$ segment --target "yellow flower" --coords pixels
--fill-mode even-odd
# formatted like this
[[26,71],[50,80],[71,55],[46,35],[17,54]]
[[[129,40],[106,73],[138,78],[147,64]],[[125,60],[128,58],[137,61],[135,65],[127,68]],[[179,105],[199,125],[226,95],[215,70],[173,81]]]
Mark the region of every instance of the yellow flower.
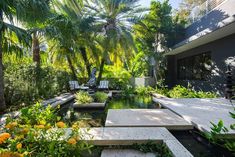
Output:
[[21,149],[22,148],[22,144],[20,143],[19,142],[16,146],[17,149]]
[[4,127],[11,130],[12,129],[16,127],[17,126],[17,122],[13,122],[9,123]]
[[66,126],[64,122],[58,122],[56,123],[57,127],[61,128],[65,128]]
[[77,124],[73,124],[72,127],[74,129],[78,129],[78,125]]
[[0,144],[4,143],[8,138],[10,138],[11,135],[8,133],[4,133],[0,134]]
[[70,138],[68,141],[69,144],[74,145],[78,142],[73,138]]
[[27,134],[29,131],[29,129],[27,128],[23,128],[21,131],[22,134]]
[[17,135],[19,136],[15,136],[15,139],[19,140],[24,139],[24,135]]
[[40,129],[44,129],[46,127],[43,125],[36,125],[33,127]]

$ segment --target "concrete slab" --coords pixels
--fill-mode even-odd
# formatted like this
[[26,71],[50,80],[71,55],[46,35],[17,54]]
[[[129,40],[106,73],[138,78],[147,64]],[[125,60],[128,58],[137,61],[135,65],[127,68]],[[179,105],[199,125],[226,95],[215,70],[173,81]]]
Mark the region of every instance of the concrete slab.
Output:
[[50,105],[54,108],[58,106],[58,105],[62,105],[74,99],[75,98],[74,94],[69,93],[65,93],[61,95],[56,97],[42,102],[42,105],[46,107],[46,106]]
[[106,105],[106,101],[105,103],[97,103],[83,104],[78,104],[74,103],[73,106],[73,108],[80,109],[89,109],[93,108],[98,109],[104,109]]
[[174,130],[184,130],[193,129],[193,126],[182,118],[174,113],[167,109],[123,109],[119,110],[111,109],[108,112],[106,120],[105,126],[110,127],[124,127],[128,126],[137,127],[166,127],[167,129]]
[[130,149],[106,149],[102,151],[101,157],[156,157],[156,155],[152,153],[143,153],[139,151]]
[[96,145],[104,146],[117,145],[131,145],[135,143],[140,143],[138,144],[149,142],[150,140],[157,143],[164,143],[168,146],[169,150],[173,153],[175,157],[192,157],[192,154],[173,136],[166,128],[160,127],[106,127],[102,128],[81,128],[80,130],[81,136],[82,134],[81,140],[83,140],[91,144]]
[[[164,107],[169,109],[182,117],[187,121],[191,123],[198,129],[201,131],[210,132],[212,126],[210,122],[216,123],[217,124],[219,120],[223,120],[225,126],[229,128],[230,125],[234,123],[234,119],[230,116],[229,112],[233,111],[234,108],[228,100],[221,98],[209,98],[205,99],[193,98],[175,99],[171,98],[157,98],[153,97],[153,101],[159,103]],[[235,130],[230,130],[226,135],[233,137],[235,137]]]

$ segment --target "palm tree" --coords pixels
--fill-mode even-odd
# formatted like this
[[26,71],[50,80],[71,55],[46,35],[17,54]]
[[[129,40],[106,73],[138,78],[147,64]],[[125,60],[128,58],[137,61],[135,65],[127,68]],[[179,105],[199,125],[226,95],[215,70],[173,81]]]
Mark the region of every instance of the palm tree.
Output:
[[[58,15],[55,19],[51,20],[53,28],[57,29],[57,34],[52,36],[55,38],[59,39],[59,43],[65,47],[70,51],[66,53],[61,53],[61,55],[66,55],[67,60],[68,60],[70,69],[73,71],[72,60],[68,58],[73,58],[78,54],[79,54],[83,61],[87,72],[87,76],[89,77],[91,73],[91,71],[90,54],[88,54],[88,50],[90,50],[90,52],[96,52],[93,50],[96,50],[95,44],[94,33],[96,28],[94,27],[93,26],[94,18],[88,13],[84,10],[82,1],[80,0],[73,1],[71,0],[64,0],[60,1],[56,1],[54,4],[56,8],[55,11]],[[93,56],[98,58],[98,57],[95,53]]]
[[[138,0],[91,0],[85,5],[89,12],[93,15],[96,20],[98,28],[100,28],[99,35],[101,40],[100,44],[102,44],[103,50],[103,54],[101,58],[100,66],[99,70],[98,82],[101,80],[104,66],[106,60],[110,53],[118,54],[118,50],[124,52],[124,58],[128,57],[135,50],[135,46],[132,35],[132,25],[137,22],[140,18],[141,13],[145,10],[137,5]],[[125,58],[123,62],[128,62]]]
[[51,15],[50,6],[50,4],[52,0],[43,0],[37,1],[27,0],[23,0],[21,6],[25,8],[21,8],[20,16],[18,18],[29,31],[32,35],[32,43],[33,61],[37,64],[35,65],[40,66],[40,44],[43,39],[43,35],[45,34],[45,30],[46,24],[45,24],[47,20]]
[[[18,1],[17,2],[13,0],[1,0],[0,3],[0,112],[3,112],[6,107],[4,95],[4,85],[3,74],[4,76],[3,67],[3,52],[10,51],[11,51],[11,46],[15,43],[10,43],[9,44],[10,40],[7,40],[7,34],[8,36],[12,36],[16,35],[17,36],[19,41],[23,43],[29,43],[30,39],[30,37],[25,30],[14,25],[13,20],[13,15],[17,15],[15,16],[18,17],[19,10],[21,7],[21,3],[17,3]],[[3,17],[4,14],[4,19]]]

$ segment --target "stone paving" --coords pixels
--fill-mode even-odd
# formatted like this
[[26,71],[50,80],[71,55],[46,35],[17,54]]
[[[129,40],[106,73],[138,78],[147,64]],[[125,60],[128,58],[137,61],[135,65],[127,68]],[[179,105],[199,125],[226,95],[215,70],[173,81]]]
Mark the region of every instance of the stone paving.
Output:
[[[145,143],[149,141],[150,140],[154,142],[162,142],[166,144],[169,149],[173,154],[176,157],[192,157],[192,154],[173,136],[166,128],[160,127],[104,127],[102,128],[84,128],[80,129],[80,133],[82,134],[81,140],[83,140],[91,144],[96,145],[102,146],[119,145],[131,145],[135,143]],[[68,133],[69,135],[69,131],[68,129]],[[118,156],[116,157],[120,157],[122,156]]]
[[105,125],[107,127],[123,127],[127,126],[136,127],[165,127],[170,130],[186,130],[193,129],[193,125],[192,125],[179,116],[167,109],[119,109],[121,110],[113,109],[109,109],[108,112]]
[[[230,125],[234,123],[234,119],[230,116],[229,112],[232,112],[234,108],[231,103],[227,100],[223,98],[210,98],[205,99],[193,98],[175,99],[171,98],[159,98],[153,97],[153,101],[159,103],[164,107],[168,109],[169,109],[182,117],[187,121],[194,125],[195,127],[201,131],[205,131],[208,132],[210,131],[212,126],[210,122],[216,123],[217,124],[219,120],[223,120],[224,124],[228,129]],[[235,137],[235,130],[230,130],[226,135],[233,137]]]

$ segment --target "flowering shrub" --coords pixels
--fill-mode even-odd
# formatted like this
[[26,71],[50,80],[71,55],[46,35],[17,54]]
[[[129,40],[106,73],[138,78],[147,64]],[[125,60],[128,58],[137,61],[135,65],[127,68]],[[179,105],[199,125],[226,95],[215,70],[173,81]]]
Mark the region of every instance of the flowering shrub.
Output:
[[0,130],[0,156],[15,156],[44,157],[44,156],[57,157],[61,156],[65,157],[80,156],[83,151],[90,150],[91,146],[81,140],[81,135],[77,126],[70,127],[71,129],[67,128],[68,125],[61,121],[59,117],[56,114],[55,110],[49,106],[45,109],[39,104],[37,104],[32,107],[22,109],[19,118],[15,119],[8,118],[5,127]]

